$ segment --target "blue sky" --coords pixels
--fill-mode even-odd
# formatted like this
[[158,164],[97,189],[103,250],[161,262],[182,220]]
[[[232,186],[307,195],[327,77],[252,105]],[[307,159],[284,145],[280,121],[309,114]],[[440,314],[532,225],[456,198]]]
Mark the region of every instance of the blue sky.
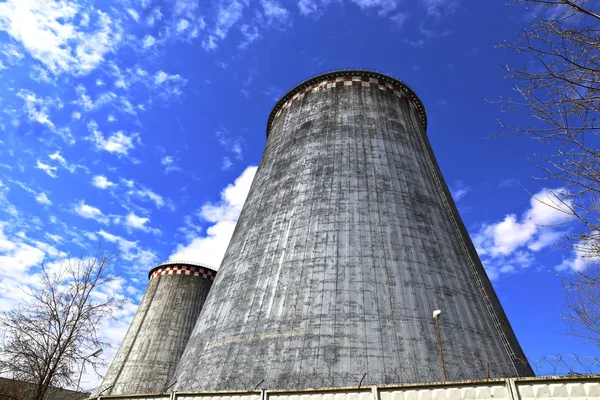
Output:
[[[511,38],[531,17],[528,11],[501,3],[470,0],[420,0],[412,2],[393,0],[124,0],[106,1],[0,0],[0,309],[6,310],[21,299],[23,287],[34,284],[41,260],[56,266],[67,256],[95,251],[100,241],[106,250],[121,252],[115,269],[121,278],[112,288],[134,301],[101,328],[104,335],[118,346],[148,281],[146,273],[151,265],[172,258],[204,262],[218,267],[265,145],[265,124],[273,104],[285,91],[314,74],[338,68],[367,68],[393,75],[411,86],[423,101],[429,117],[428,134],[444,175],[526,354],[533,359],[556,354],[598,355],[598,349],[564,337],[556,315],[560,301],[560,281],[552,272],[568,273],[585,267],[571,251],[551,245],[566,229],[563,216],[531,198],[533,193],[542,199],[561,184],[533,178],[541,174],[526,158],[545,147],[515,137],[487,138],[502,131],[497,121],[523,122],[502,112],[497,99],[513,95],[514,82],[504,79],[501,64],[517,65],[528,61],[494,47]],[[92,387],[97,381],[88,373],[86,384]],[[106,350],[107,362],[115,352]]]

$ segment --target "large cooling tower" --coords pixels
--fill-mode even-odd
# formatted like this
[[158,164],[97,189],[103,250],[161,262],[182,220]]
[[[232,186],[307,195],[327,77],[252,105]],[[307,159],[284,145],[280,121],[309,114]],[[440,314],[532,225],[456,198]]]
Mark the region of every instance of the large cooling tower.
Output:
[[150,270],[148,287],[124,339],[105,377],[101,390],[105,389],[104,394],[160,393],[172,385],[173,374],[213,282],[216,272],[200,264],[177,262],[167,262],[155,266]]
[[343,386],[444,380],[433,310],[442,310],[439,317],[441,340],[448,380],[531,375],[531,370],[464,227],[433,154],[426,135],[426,115],[421,102],[410,88],[393,78],[369,71],[341,71],[320,75],[298,85],[277,102],[268,120],[266,148],[243,210],[212,289],[175,373],[177,390],[269,389]]

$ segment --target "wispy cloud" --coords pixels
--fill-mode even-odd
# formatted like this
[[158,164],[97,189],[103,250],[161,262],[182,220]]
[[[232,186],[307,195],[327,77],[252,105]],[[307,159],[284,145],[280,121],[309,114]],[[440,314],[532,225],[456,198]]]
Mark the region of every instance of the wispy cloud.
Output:
[[94,186],[104,190],[113,187],[117,186],[118,185],[113,182],[109,181],[104,175],[97,175],[92,178],[92,183]]
[[324,12],[329,4],[333,2],[333,0],[299,0],[298,4],[298,8],[301,14],[305,16],[309,16],[315,18],[319,18]]
[[52,204],[51,200],[47,197],[46,193],[42,192],[35,196],[35,200],[39,203],[43,205],[50,205]]
[[471,189],[471,187],[466,185],[463,181],[459,180],[454,183],[454,184],[450,189],[453,199],[457,202],[464,198]]
[[458,0],[419,0],[420,4],[424,7],[428,15],[432,17],[439,18],[444,15],[453,13],[458,5]]
[[290,19],[290,13],[279,1],[273,0],[262,0],[261,3],[263,10],[263,15],[268,25],[279,27],[289,27]]
[[[221,130],[217,131],[216,135],[219,140],[219,142],[227,152],[232,153],[236,160],[243,160],[243,142],[241,137],[235,137],[230,134],[225,128],[221,128]],[[222,162],[222,170],[226,170],[230,168],[233,164],[233,162],[229,156],[224,156]]]
[[49,155],[48,158],[54,161],[59,163],[63,168],[67,170],[71,173],[75,172],[76,168],[78,167],[77,165],[69,164],[66,160],[60,153],[60,151],[56,151],[56,152]]
[[127,155],[135,146],[135,145],[140,143],[139,134],[137,133],[127,134],[123,131],[118,131],[111,134],[106,138],[103,133],[99,131],[98,124],[92,120],[87,125],[91,135],[86,138],[94,143],[97,149],[100,149],[111,153],[115,153],[119,155]]
[[150,232],[158,235],[161,232],[157,229],[151,228],[148,225],[150,218],[146,217],[142,217],[137,215],[133,213],[129,213],[125,218],[124,224],[128,227],[145,232]]
[[101,210],[93,206],[87,204],[82,200],[74,206],[73,210],[76,214],[84,218],[92,219],[102,224],[109,224],[109,217],[103,214]]
[[[64,0],[9,0],[0,4],[0,29],[5,31],[14,39],[21,43],[31,56],[39,61],[54,74],[68,73],[76,75],[85,75],[91,71],[104,60],[105,55],[115,49],[120,43],[122,39],[122,30],[120,22],[114,19],[106,13],[92,8],[83,9],[82,4]],[[84,14],[88,15],[91,21],[87,25],[84,18],[78,18]]]
[[226,38],[231,27],[241,19],[244,6],[243,4],[235,0],[232,0],[220,3],[215,19],[215,25],[210,34],[201,42],[205,50],[215,50],[218,46],[218,42]]
[[42,170],[52,178],[57,178],[56,171],[58,168],[44,163],[38,159],[37,161],[36,168]]
[[119,256],[127,261],[135,261],[139,271],[145,271],[153,264],[157,263],[157,257],[155,253],[140,246],[137,241],[131,241],[102,229],[96,232],[96,233],[105,240],[111,243],[115,243],[119,249]]
[[50,108],[62,108],[62,102],[59,100],[47,97],[43,98],[37,96],[36,94],[29,90],[21,89],[16,96],[20,97],[24,102],[24,110],[29,120],[44,125],[52,130],[56,128],[54,124],[49,117],[49,112]]
[[181,168],[180,168],[176,165],[172,156],[166,156],[161,158],[161,164],[166,167],[165,168],[165,173],[169,173],[175,171],[181,171]]
[[239,27],[244,39],[238,44],[238,48],[242,50],[247,48],[251,44],[261,38],[261,34],[258,32],[258,28],[254,25],[249,25],[245,24]]

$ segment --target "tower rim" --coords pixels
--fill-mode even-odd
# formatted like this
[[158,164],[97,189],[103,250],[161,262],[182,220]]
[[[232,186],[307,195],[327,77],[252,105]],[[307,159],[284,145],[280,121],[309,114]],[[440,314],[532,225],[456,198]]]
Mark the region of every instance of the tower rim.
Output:
[[373,70],[363,69],[340,69],[321,73],[311,77],[294,86],[293,88],[289,90],[276,102],[269,115],[267,123],[266,134],[268,139],[270,132],[274,120],[277,113],[289,99],[302,90],[315,83],[329,78],[357,76],[380,79],[384,81],[398,86],[406,92],[416,103],[423,126],[426,132],[427,126],[427,117],[424,105],[416,93],[410,86],[398,79],[390,75],[381,73]]
[[148,273],[148,279],[151,279],[152,274],[155,270],[166,266],[173,265],[178,265],[189,266],[200,267],[211,271],[216,274],[218,272],[214,268],[202,263],[192,261],[174,260],[170,260],[155,265],[151,267]]

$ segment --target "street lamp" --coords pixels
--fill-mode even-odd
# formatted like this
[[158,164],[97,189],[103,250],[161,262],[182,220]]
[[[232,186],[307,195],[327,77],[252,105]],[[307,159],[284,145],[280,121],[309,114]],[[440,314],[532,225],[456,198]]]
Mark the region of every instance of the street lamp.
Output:
[[433,311],[433,317],[435,320],[436,326],[437,336],[440,352],[441,361],[442,365],[442,369],[444,381],[445,383],[447,380],[447,376],[445,366],[444,358],[443,354],[441,338],[439,322],[439,317],[441,313],[441,310],[437,310]]
[[103,349],[99,349],[97,350],[91,354],[85,357],[83,357],[82,364],[80,371],[80,373],[76,389],[76,392],[79,392],[80,387],[80,383],[85,364],[85,363],[89,358],[98,356],[103,353]]

